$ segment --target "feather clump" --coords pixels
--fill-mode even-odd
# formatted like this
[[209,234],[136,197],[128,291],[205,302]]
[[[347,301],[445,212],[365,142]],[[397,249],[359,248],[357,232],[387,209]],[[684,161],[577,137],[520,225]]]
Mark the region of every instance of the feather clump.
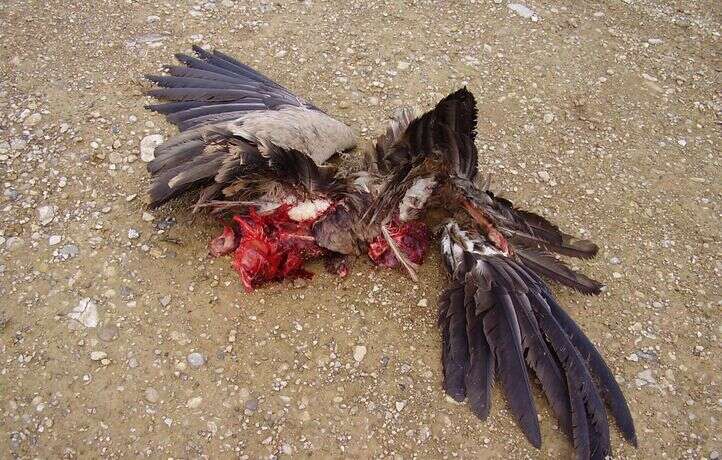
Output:
[[605,402],[626,440],[636,445],[636,436],[630,412],[620,388],[598,351],[558,303],[547,286],[534,269],[525,265],[525,259],[507,256],[498,250],[483,236],[472,231],[464,231],[453,221],[444,226],[442,241],[442,256],[453,281],[439,299],[439,323],[442,333],[443,348],[444,386],[447,393],[458,401],[468,400],[473,412],[483,420],[488,416],[491,402],[490,393],[495,380],[499,380],[512,414],[532,445],[541,447],[541,436],[528,368],[533,371],[563,431],[573,441],[577,459],[603,459],[612,453]]

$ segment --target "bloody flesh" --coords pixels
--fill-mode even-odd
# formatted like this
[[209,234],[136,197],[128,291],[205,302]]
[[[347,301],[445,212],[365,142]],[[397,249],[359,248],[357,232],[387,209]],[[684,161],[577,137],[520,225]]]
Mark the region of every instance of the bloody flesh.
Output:
[[[412,221],[401,224],[392,223],[387,226],[389,233],[401,252],[405,254],[409,261],[418,265],[422,263],[429,245],[429,233],[425,223],[418,221]],[[394,267],[399,266],[399,262],[392,250],[383,236],[379,235],[369,243],[368,251],[368,255],[371,260],[379,266]]]
[[[339,254],[330,252],[320,247],[316,242],[312,233],[313,225],[321,216],[305,221],[298,222],[291,219],[288,214],[289,206],[283,205],[270,213],[260,214],[251,208],[248,214],[233,216],[233,225],[226,225],[221,235],[210,242],[209,251],[212,256],[217,257],[232,253],[232,265],[238,273],[247,292],[268,281],[279,281],[286,278],[309,278],[313,275],[303,268],[305,262],[311,259],[327,255],[336,260],[331,264],[333,272],[343,277],[348,275],[349,270],[348,261]],[[418,265],[422,263],[429,245],[429,233],[425,223],[417,221],[402,223],[393,222],[387,226],[389,233],[400,251],[413,263]],[[377,236],[368,245],[368,256],[377,265],[388,267],[397,267],[399,262],[383,236]]]
[[254,210],[243,216],[234,216],[233,220],[238,230],[226,226],[222,235],[212,241],[210,247],[211,255],[217,256],[233,252],[232,265],[239,275],[246,290],[249,291],[265,282],[299,277],[308,278],[313,274],[303,269],[304,261],[323,255],[325,251],[316,244],[311,232],[314,221],[295,222],[288,217],[288,206],[282,206],[268,214],[259,214]]

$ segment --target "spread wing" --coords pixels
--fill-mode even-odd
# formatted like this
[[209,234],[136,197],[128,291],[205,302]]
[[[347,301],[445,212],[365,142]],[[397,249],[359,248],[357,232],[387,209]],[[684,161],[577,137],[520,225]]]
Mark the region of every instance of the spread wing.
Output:
[[346,187],[345,182],[337,178],[336,167],[329,165],[319,166],[307,155],[294,149],[287,149],[249,135],[237,135],[223,127],[213,125],[205,128],[202,139],[205,146],[195,157],[179,164],[167,164],[157,170],[150,188],[151,207],[155,207],[181,194],[194,189],[201,189],[196,207],[210,206],[215,211],[220,212],[253,206],[261,209],[282,203],[286,198],[311,199],[322,197],[334,197],[343,193]]
[[[412,210],[424,208],[433,192],[438,193],[444,188],[440,182],[446,177],[466,176],[475,178],[478,171],[476,149],[473,143],[476,130],[476,109],[474,97],[465,87],[442,99],[432,110],[416,118],[412,110],[403,110],[390,122],[387,132],[377,139],[374,146],[374,168],[386,174],[387,178],[376,202],[366,215],[369,226],[393,219],[405,203],[413,202]],[[415,218],[418,213],[412,212],[407,216],[400,216],[401,220]]]
[[603,285],[575,272],[549,253],[589,259],[597,253],[598,247],[590,241],[576,238],[563,232],[555,225],[537,214],[516,208],[509,200],[495,196],[488,188],[488,183],[479,185],[478,151],[475,145],[477,114],[474,97],[465,87],[442,99],[432,110],[414,119],[411,112],[402,111],[392,121],[386,133],[376,141],[374,157],[378,170],[386,172],[387,178],[380,194],[365,216],[369,225],[395,219],[405,221],[419,218],[427,208],[434,206],[453,211],[463,209],[477,220],[484,223],[490,232],[498,232],[506,245],[535,270],[556,281],[588,294],[599,293]]
[[[148,164],[148,169],[154,178],[151,190],[151,206],[157,206],[191,189],[203,188],[202,200],[229,199],[227,182],[231,175],[245,173],[247,164],[236,160],[238,151],[258,150],[258,139],[288,151],[292,150],[308,156],[319,166],[335,153],[353,148],[357,139],[350,128],[255,70],[218,51],[208,52],[198,47],[194,47],[197,58],[181,54],[175,55],[182,65],[166,66],[168,75],[146,77],[157,85],[146,93],[164,102],[147,106],[151,110],[164,114],[170,122],[176,124],[181,132],[155,149],[155,159]],[[232,138],[236,138],[234,149],[217,147]],[[255,158],[254,154],[241,153],[242,157]]]
[[447,393],[459,402],[467,399],[472,411],[483,420],[489,415],[491,389],[495,381],[499,381],[512,414],[528,439],[536,448],[541,446],[541,438],[534,399],[532,395],[529,368],[533,371],[562,429],[573,441],[577,459],[602,459],[611,453],[605,401],[625,438],[636,446],[636,436],[632,418],[622,392],[600,354],[579,328],[560,306],[533,266],[528,265],[523,258],[505,255],[474,229],[464,230],[453,220],[443,227],[441,245],[443,260],[451,281],[439,299],[439,325],[442,331],[444,386]]

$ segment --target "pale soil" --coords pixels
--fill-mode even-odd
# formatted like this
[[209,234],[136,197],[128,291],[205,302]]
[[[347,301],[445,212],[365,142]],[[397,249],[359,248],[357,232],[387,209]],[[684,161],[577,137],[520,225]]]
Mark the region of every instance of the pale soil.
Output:
[[[441,388],[436,298],[444,280],[437,256],[429,257],[416,287],[400,272],[379,270],[362,261],[344,282],[313,266],[318,275],[305,286],[275,285],[245,295],[227,259],[208,260],[205,244],[221,227],[205,216],[189,217],[183,202],[155,211],[153,223],[143,220],[146,167],[137,157],[139,140],[146,134],[175,132],[160,116],[143,111],[142,79],[194,43],[216,47],[238,57],[357,128],[366,139],[381,131],[384,118],[402,102],[426,107],[466,83],[480,101],[479,143],[482,169],[493,172],[495,188],[509,198],[601,243],[597,260],[574,265],[607,283],[608,291],[595,299],[556,289],[565,306],[600,349],[621,382],[636,421],[640,446],[634,450],[613,431],[613,445],[618,458],[711,458],[722,448],[720,438],[720,217],[720,9],[715,1],[656,2],[645,0],[529,4],[540,17],[535,23],[492,1],[282,2],[273,5],[241,2],[7,1],[0,4],[0,206],[0,458],[218,458],[242,456],[368,457],[565,458],[572,453],[540,397],[544,447],[534,450],[511,420],[498,390],[490,418],[482,424],[465,407],[447,401]],[[101,342],[96,329],[69,330],[67,313],[84,297],[98,305],[101,326],[117,325],[118,338]],[[45,204],[57,207],[53,222],[41,226],[36,209]],[[186,355],[200,351],[208,361],[197,370],[186,365]],[[368,348],[360,364],[352,356],[357,344]],[[160,233],[157,225],[172,216],[178,223]],[[89,357],[97,351],[107,353],[105,364]],[[61,236],[60,244],[48,246],[52,235]]]

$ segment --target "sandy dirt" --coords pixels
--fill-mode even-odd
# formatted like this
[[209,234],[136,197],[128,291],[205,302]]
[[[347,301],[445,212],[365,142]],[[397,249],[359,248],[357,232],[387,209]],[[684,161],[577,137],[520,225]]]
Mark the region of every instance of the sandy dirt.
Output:
[[209,260],[206,242],[220,230],[219,222],[201,215],[191,217],[182,201],[145,215],[146,171],[138,147],[143,136],[175,132],[160,116],[144,111],[142,74],[155,72],[193,44],[219,48],[248,63],[356,128],[365,140],[380,132],[387,115],[404,102],[426,109],[450,91],[467,84],[480,102],[479,140],[481,169],[493,172],[496,191],[601,244],[599,258],[575,265],[609,285],[605,294],[592,299],[554,287],[561,301],[600,349],[620,381],[636,421],[640,446],[636,450],[612,433],[617,458],[719,458],[722,409],[720,383],[721,291],[720,203],[721,17],[717,1],[606,0],[601,2],[532,2],[534,17],[524,18],[499,1],[293,1],[265,2],[4,1],[0,5],[0,391],[0,458],[270,458],[290,456],[317,458],[569,458],[571,450],[537,391],[544,441],[540,452],[531,447],[513,422],[497,389],[490,419],[483,423],[442,393],[440,373],[440,338],[436,326],[436,299],[444,280],[438,257],[430,256],[416,286],[400,272],[377,269],[362,261],[347,280],[339,280],[313,264],[316,275],[310,282],[269,286],[246,296],[227,259]]

